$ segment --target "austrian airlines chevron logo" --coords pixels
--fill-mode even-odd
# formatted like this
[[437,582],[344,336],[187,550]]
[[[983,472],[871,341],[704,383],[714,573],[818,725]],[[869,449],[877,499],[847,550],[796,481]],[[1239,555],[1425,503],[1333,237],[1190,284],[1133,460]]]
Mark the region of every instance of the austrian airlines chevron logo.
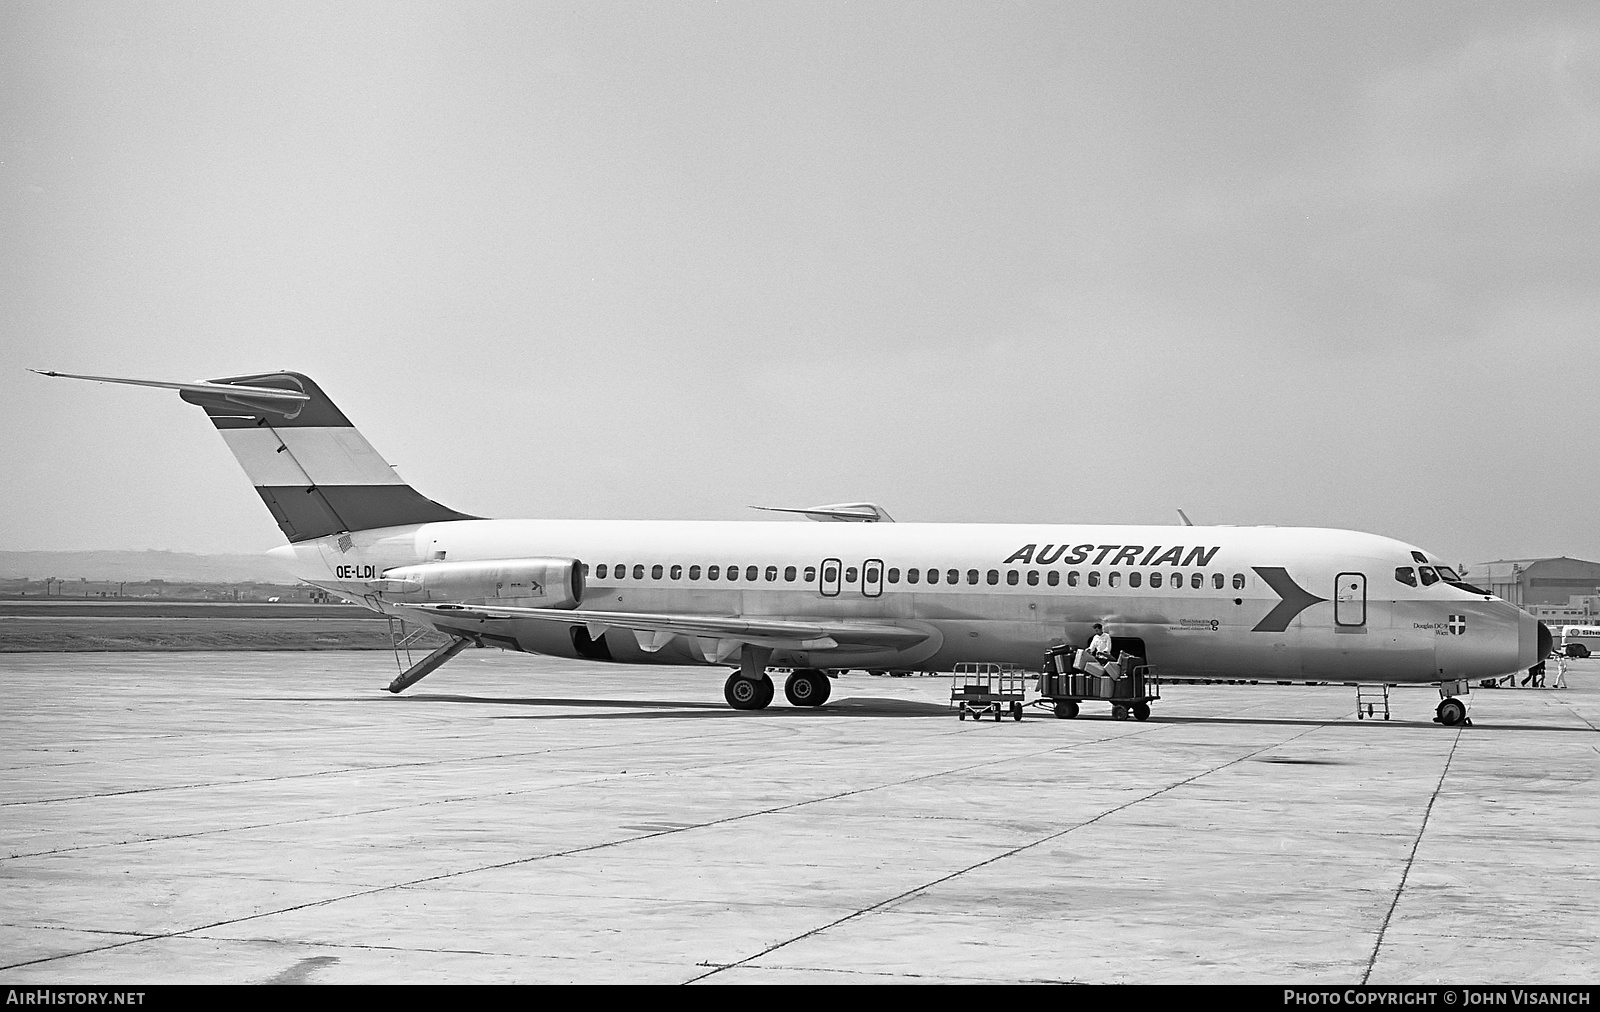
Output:
[[1284,632],[1289,623],[1308,607],[1328,600],[1312,594],[1302,588],[1292,579],[1283,567],[1253,567],[1254,571],[1283,599],[1251,630],[1258,632]]
[[1448,630],[1451,635],[1462,635],[1466,632],[1467,626],[1466,616],[1451,614],[1448,621]]

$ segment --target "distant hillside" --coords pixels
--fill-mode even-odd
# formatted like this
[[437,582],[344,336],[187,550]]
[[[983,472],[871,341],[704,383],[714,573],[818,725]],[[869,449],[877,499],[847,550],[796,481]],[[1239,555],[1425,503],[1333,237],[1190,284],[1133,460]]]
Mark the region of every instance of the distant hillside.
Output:
[[226,554],[208,555],[162,551],[77,551],[71,552],[11,551],[0,553],[0,579],[30,578],[35,580],[49,578],[136,582],[152,580],[199,582],[258,582],[293,583],[284,569],[263,555]]

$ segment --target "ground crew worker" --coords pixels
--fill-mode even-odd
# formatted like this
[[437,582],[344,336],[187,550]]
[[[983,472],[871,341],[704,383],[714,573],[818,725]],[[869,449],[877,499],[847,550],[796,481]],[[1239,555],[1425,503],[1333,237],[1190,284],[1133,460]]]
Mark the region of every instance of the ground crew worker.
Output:
[[1096,623],[1093,627],[1094,635],[1091,639],[1088,648],[1089,654],[1102,663],[1110,661],[1112,654],[1112,641],[1110,635],[1105,632],[1101,624]]

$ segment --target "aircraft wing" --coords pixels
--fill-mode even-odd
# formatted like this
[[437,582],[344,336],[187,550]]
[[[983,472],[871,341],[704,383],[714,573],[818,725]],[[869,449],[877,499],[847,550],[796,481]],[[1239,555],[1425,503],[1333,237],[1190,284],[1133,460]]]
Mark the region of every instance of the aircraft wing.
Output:
[[678,637],[692,637],[708,662],[715,663],[733,657],[744,643],[779,649],[830,650],[843,646],[892,650],[909,648],[928,638],[929,631],[885,624],[653,613],[612,612],[581,609],[549,609],[449,604],[399,605],[399,609],[424,615],[430,622],[464,629],[465,624],[510,620],[535,620],[584,625],[591,636],[597,638],[608,629],[619,628],[633,632],[642,650],[656,652]]

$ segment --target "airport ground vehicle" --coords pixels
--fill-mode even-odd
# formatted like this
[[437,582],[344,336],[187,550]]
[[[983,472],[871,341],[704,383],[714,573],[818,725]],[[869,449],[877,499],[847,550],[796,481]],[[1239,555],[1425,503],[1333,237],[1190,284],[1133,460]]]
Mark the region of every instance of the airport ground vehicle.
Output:
[[1570,658],[1587,658],[1600,649],[1600,627],[1594,626],[1569,625],[1562,628],[1559,632],[1558,650]]
[[958,662],[952,677],[951,702],[957,709],[958,719],[965,721],[970,714],[976,721],[989,714],[998,722],[1007,713],[1020,722],[1025,704],[1026,684],[1030,673],[1014,665],[984,662]]
[[1044,671],[1039,678],[1041,701],[1047,700],[1053,705],[1057,718],[1072,718],[1079,715],[1082,703],[1093,701],[1110,703],[1114,719],[1125,719],[1130,715],[1142,722],[1150,716],[1150,703],[1160,698],[1159,677],[1143,658],[1124,652],[1108,666],[1091,666],[1084,662],[1084,651],[1063,644],[1046,651]]

